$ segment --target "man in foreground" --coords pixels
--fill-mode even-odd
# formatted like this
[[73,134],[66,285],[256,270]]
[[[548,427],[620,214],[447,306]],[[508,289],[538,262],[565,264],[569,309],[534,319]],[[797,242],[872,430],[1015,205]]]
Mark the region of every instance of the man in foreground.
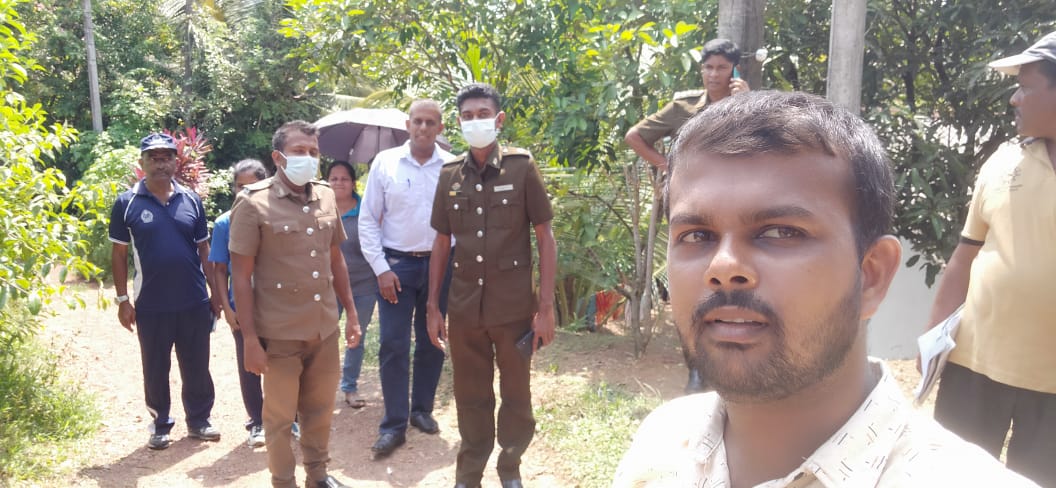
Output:
[[[183,385],[182,397],[189,437],[201,440],[218,442],[221,433],[209,422],[215,396],[214,385],[209,371],[210,337],[213,320],[220,312],[218,296],[208,294],[206,273],[210,272],[207,218],[199,196],[173,180],[177,167],[177,147],[172,136],[155,133],[142,138],[140,164],[145,176],[129,190],[119,195],[112,208],[108,237],[112,243],[112,266],[119,322],[130,331],[135,327],[140,345],[146,405],[154,421],[147,448],[160,451],[171,446],[170,432],[176,421],[169,416],[171,403],[169,384],[172,350],[176,351]],[[135,256],[134,298],[130,299],[127,291],[128,269],[128,253],[131,246]]]
[[717,391],[678,398],[657,409],[644,421],[617,471],[614,486],[707,486],[711,487],[790,486],[1034,486],[975,447],[947,432],[931,420],[915,416],[886,367],[866,354],[866,324],[881,302],[900,262],[901,244],[890,233],[894,191],[891,171],[878,139],[862,120],[818,97],[796,93],[758,92],[739,96],[736,103],[723,102],[692,118],[680,132],[669,157],[669,267],[673,315],[686,353]]
[[959,243],[949,261],[937,292],[929,324],[934,325],[965,303],[956,345],[942,374],[935,407],[935,417],[943,426],[999,457],[1011,427],[1007,453],[1007,466],[1044,486],[1056,486],[1056,340],[1056,303],[1051,292],[1052,277],[1056,272],[1056,254],[1053,250],[1056,232],[1056,34],[1050,33],[1021,54],[996,61],[989,65],[1005,74],[1018,76],[1019,85],[1011,99],[1021,143],[1002,146],[980,169]]
[[[498,92],[488,84],[469,84],[457,94],[458,121],[470,149],[444,166],[436,191],[431,221],[436,233],[429,276],[428,320],[430,338],[437,348],[449,343],[454,371],[454,389],[461,443],[456,465],[456,488],[478,487],[497,436],[501,448],[496,467],[503,488],[521,488],[520,460],[534,435],[535,421],[532,414],[530,383],[531,353],[554,340],[555,320],[553,304],[557,246],[550,226],[553,214],[542,178],[529,151],[499,144],[496,137],[505,119]],[[442,286],[453,237],[455,241],[448,309],[451,325],[448,335],[441,312]],[[539,295],[533,297],[531,231],[535,232],[539,255]],[[496,430],[494,379],[495,364],[499,368],[501,403]]]
[[262,413],[269,468],[274,488],[296,488],[295,472],[296,462],[291,444],[293,422],[299,417],[301,450],[309,488],[332,488],[345,486],[327,473],[329,442],[336,390],[341,373],[337,300],[347,309],[346,347],[355,347],[362,338],[344,259],[339,246],[345,238],[334,195],[327,183],[314,180],[318,172],[318,139],[315,127],[303,120],[285,123],[273,134],[271,156],[277,169],[276,176],[246,186],[237,197],[231,212],[229,246],[238,323],[243,335],[245,371],[263,376],[264,405]]

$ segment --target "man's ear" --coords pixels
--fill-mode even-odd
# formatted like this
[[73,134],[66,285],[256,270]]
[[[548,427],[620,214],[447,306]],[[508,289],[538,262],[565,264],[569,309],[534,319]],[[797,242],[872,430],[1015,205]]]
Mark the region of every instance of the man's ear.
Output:
[[891,235],[884,235],[875,241],[866,251],[861,262],[862,283],[861,298],[861,320],[869,319],[875,314],[885,296],[901,262],[901,245],[898,239]]
[[[271,154],[272,161],[276,167],[280,167],[285,168],[285,158],[283,158],[281,152],[277,150],[273,150]],[[283,164],[280,165],[280,159],[282,160]]]
[[504,111],[500,111],[496,116],[496,127],[497,129],[501,129],[506,116],[505,112]]

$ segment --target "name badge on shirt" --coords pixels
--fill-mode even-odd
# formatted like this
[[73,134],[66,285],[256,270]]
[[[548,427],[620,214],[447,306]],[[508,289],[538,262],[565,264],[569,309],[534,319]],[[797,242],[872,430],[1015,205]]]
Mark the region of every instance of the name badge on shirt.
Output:
[[499,192],[512,191],[514,188],[512,184],[507,184],[505,185],[499,185],[494,187],[493,190],[495,192]]

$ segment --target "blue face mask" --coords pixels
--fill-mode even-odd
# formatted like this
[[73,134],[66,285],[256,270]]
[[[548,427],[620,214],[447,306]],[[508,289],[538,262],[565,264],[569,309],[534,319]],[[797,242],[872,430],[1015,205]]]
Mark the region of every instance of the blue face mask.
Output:
[[290,182],[297,186],[303,186],[317,175],[319,167],[319,159],[308,155],[300,155],[288,156],[281,152],[279,153],[286,158],[286,166],[283,171]]

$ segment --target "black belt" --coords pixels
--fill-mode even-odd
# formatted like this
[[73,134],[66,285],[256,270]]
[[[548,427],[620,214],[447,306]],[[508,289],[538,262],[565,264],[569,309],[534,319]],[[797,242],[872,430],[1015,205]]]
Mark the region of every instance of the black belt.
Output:
[[409,252],[401,251],[385,247],[383,247],[384,254],[385,253],[393,256],[400,257],[429,258],[431,254],[431,251],[417,251]]

